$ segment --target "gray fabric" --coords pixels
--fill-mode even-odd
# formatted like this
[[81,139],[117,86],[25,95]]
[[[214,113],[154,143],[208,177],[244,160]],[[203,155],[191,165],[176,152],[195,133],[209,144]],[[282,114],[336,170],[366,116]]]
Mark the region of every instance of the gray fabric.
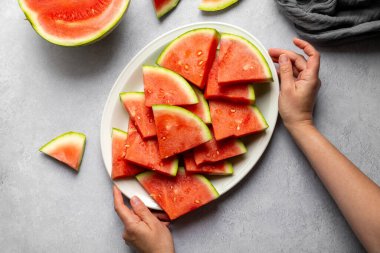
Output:
[[324,44],[346,42],[380,35],[380,0],[276,0],[285,14],[295,25],[298,34],[305,39],[315,43]]

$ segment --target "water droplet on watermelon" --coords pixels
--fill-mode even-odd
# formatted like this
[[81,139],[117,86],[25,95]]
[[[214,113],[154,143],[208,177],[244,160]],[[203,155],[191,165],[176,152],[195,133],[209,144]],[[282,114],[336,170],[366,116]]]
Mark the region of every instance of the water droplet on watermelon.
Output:
[[160,138],[164,141],[166,140],[166,137],[164,136]]
[[200,200],[195,200],[194,203],[199,204],[200,204]]
[[210,158],[210,156],[211,156],[209,152],[208,154],[207,152],[206,157]]
[[201,56],[203,53],[200,49],[197,53],[198,56]]
[[185,70],[188,70],[189,68],[189,66],[187,64],[184,66]]
[[243,70],[246,71],[253,68],[252,67],[252,66],[248,64],[247,64],[243,66]]
[[230,112],[235,113],[237,111],[235,109],[231,109]]
[[238,125],[236,129],[239,130],[240,130],[240,125]]
[[198,63],[199,67],[200,66],[205,62],[202,60],[200,60]]
[[149,118],[149,123],[153,123],[153,119],[151,118]]
[[216,152],[218,156],[220,154],[221,153],[217,150]]
[[137,116],[137,119],[140,120],[142,118],[139,116]]

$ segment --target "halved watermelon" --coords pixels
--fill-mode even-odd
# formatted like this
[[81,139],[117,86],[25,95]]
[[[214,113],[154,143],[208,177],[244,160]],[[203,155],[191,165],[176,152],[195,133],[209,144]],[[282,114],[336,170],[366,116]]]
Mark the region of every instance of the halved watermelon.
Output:
[[202,92],[197,88],[193,87],[194,90],[197,96],[199,103],[192,105],[182,106],[186,109],[197,115],[199,117],[207,124],[211,124],[211,117],[208,103],[205,98]]
[[156,136],[156,128],[154,123],[154,119],[152,109],[149,107],[145,106],[145,97],[144,92],[124,92],[120,94],[120,99],[128,113],[133,122],[144,139]]
[[215,29],[207,28],[198,29],[192,30],[181,35],[171,42],[163,51],[158,58],[157,63],[159,65],[172,70],[181,75],[195,85],[203,89],[206,81],[208,73],[214,59],[217,46],[218,46],[219,34]]
[[232,136],[239,137],[263,131],[269,127],[264,117],[258,108],[255,106],[238,104],[230,102],[224,101],[210,101],[210,110],[212,119],[212,123],[215,137],[216,140],[220,140]]
[[136,129],[132,121],[130,121],[128,130],[127,147],[125,158],[127,161],[131,162],[148,169],[154,170],[167,175],[174,176],[177,174],[178,166],[178,161],[175,157],[166,159],[161,159],[159,156],[159,152],[158,143],[156,139],[152,139],[144,140],[142,138]]
[[76,132],[67,132],[53,139],[39,149],[43,153],[69,166],[78,172],[80,167],[85,148],[86,141],[86,137],[84,134]]
[[127,138],[128,134],[120,129],[113,128],[112,133],[112,173],[111,177],[115,180],[120,179],[138,174],[144,170],[135,165],[130,163],[125,160],[125,156],[127,147],[126,148],[127,142]]
[[170,70],[161,67],[153,66],[144,66],[143,70],[144,88],[146,100],[145,101],[145,105],[150,107],[157,104],[181,105],[185,105],[194,104],[198,103],[198,99],[196,94],[188,82],[182,77],[176,73]]
[[180,168],[176,177],[169,177],[152,172],[145,172],[138,175],[136,177],[139,182],[150,195],[157,203],[168,215],[171,220],[175,219],[210,202],[215,199],[218,198],[219,194],[208,179],[203,176],[195,174],[187,174],[183,168]]
[[179,0],[153,0],[155,11],[158,18],[160,18],[169,12],[177,6],[179,2]]
[[212,139],[212,136],[208,127],[200,118],[191,112],[181,107],[166,105],[156,105],[152,107],[155,120],[160,154],[161,158],[167,158],[197,146]]
[[20,6],[36,32],[49,42],[63,46],[78,46],[88,44],[100,39],[112,31],[120,21],[129,6],[129,0],[94,0],[78,1],[56,0],[18,0]]
[[253,85],[249,84],[238,84],[226,86],[220,86],[218,83],[218,54],[217,54],[209,74],[205,91],[205,97],[208,99],[221,99],[235,102],[240,103],[251,104],[255,103],[255,95]]
[[234,171],[231,163],[224,161],[220,161],[220,162],[198,165],[195,163],[194,156],[193,152],[189,151],[184,154],[184,162],[186,171],[191,173],[195,173],[211,175],[232,175]]
[[237,83],[264,82],[273,81],[272,73],[266,60],[257,47],[243,37],[231,34],[222,34],[221,39],[218,66],[218,81],[219,85],[233,85]]
[[201,4],[199,5],[199,9],[203,11],[217,11],[222,10],[232,5],[237,2],[239,1],[237,0],[202,0]]

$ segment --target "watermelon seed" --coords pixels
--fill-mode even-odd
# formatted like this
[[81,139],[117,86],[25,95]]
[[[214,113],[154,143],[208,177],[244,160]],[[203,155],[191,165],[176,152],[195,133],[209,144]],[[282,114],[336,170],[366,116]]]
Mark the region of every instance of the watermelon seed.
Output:
[[204,53],[200,50],[200,51],[197,52],[197,55],[200,56]]

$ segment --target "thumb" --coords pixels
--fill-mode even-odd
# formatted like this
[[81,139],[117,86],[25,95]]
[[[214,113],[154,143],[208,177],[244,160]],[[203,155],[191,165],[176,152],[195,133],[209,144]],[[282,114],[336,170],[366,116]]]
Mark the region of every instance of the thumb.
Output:
[[280,70],[281,87],[285,89],[290,88],[292,85],[294,81],[293,72],[293,67],[291,62],[289,58],[286,54],[281,54],[279,58]]
[[158,220],[145,205],[138,197],[134,196],[133,196],[130,201],[132,208],[135,214],[141,218],[144,222],[148,224],[148,226],[153,223],[158,221]]

